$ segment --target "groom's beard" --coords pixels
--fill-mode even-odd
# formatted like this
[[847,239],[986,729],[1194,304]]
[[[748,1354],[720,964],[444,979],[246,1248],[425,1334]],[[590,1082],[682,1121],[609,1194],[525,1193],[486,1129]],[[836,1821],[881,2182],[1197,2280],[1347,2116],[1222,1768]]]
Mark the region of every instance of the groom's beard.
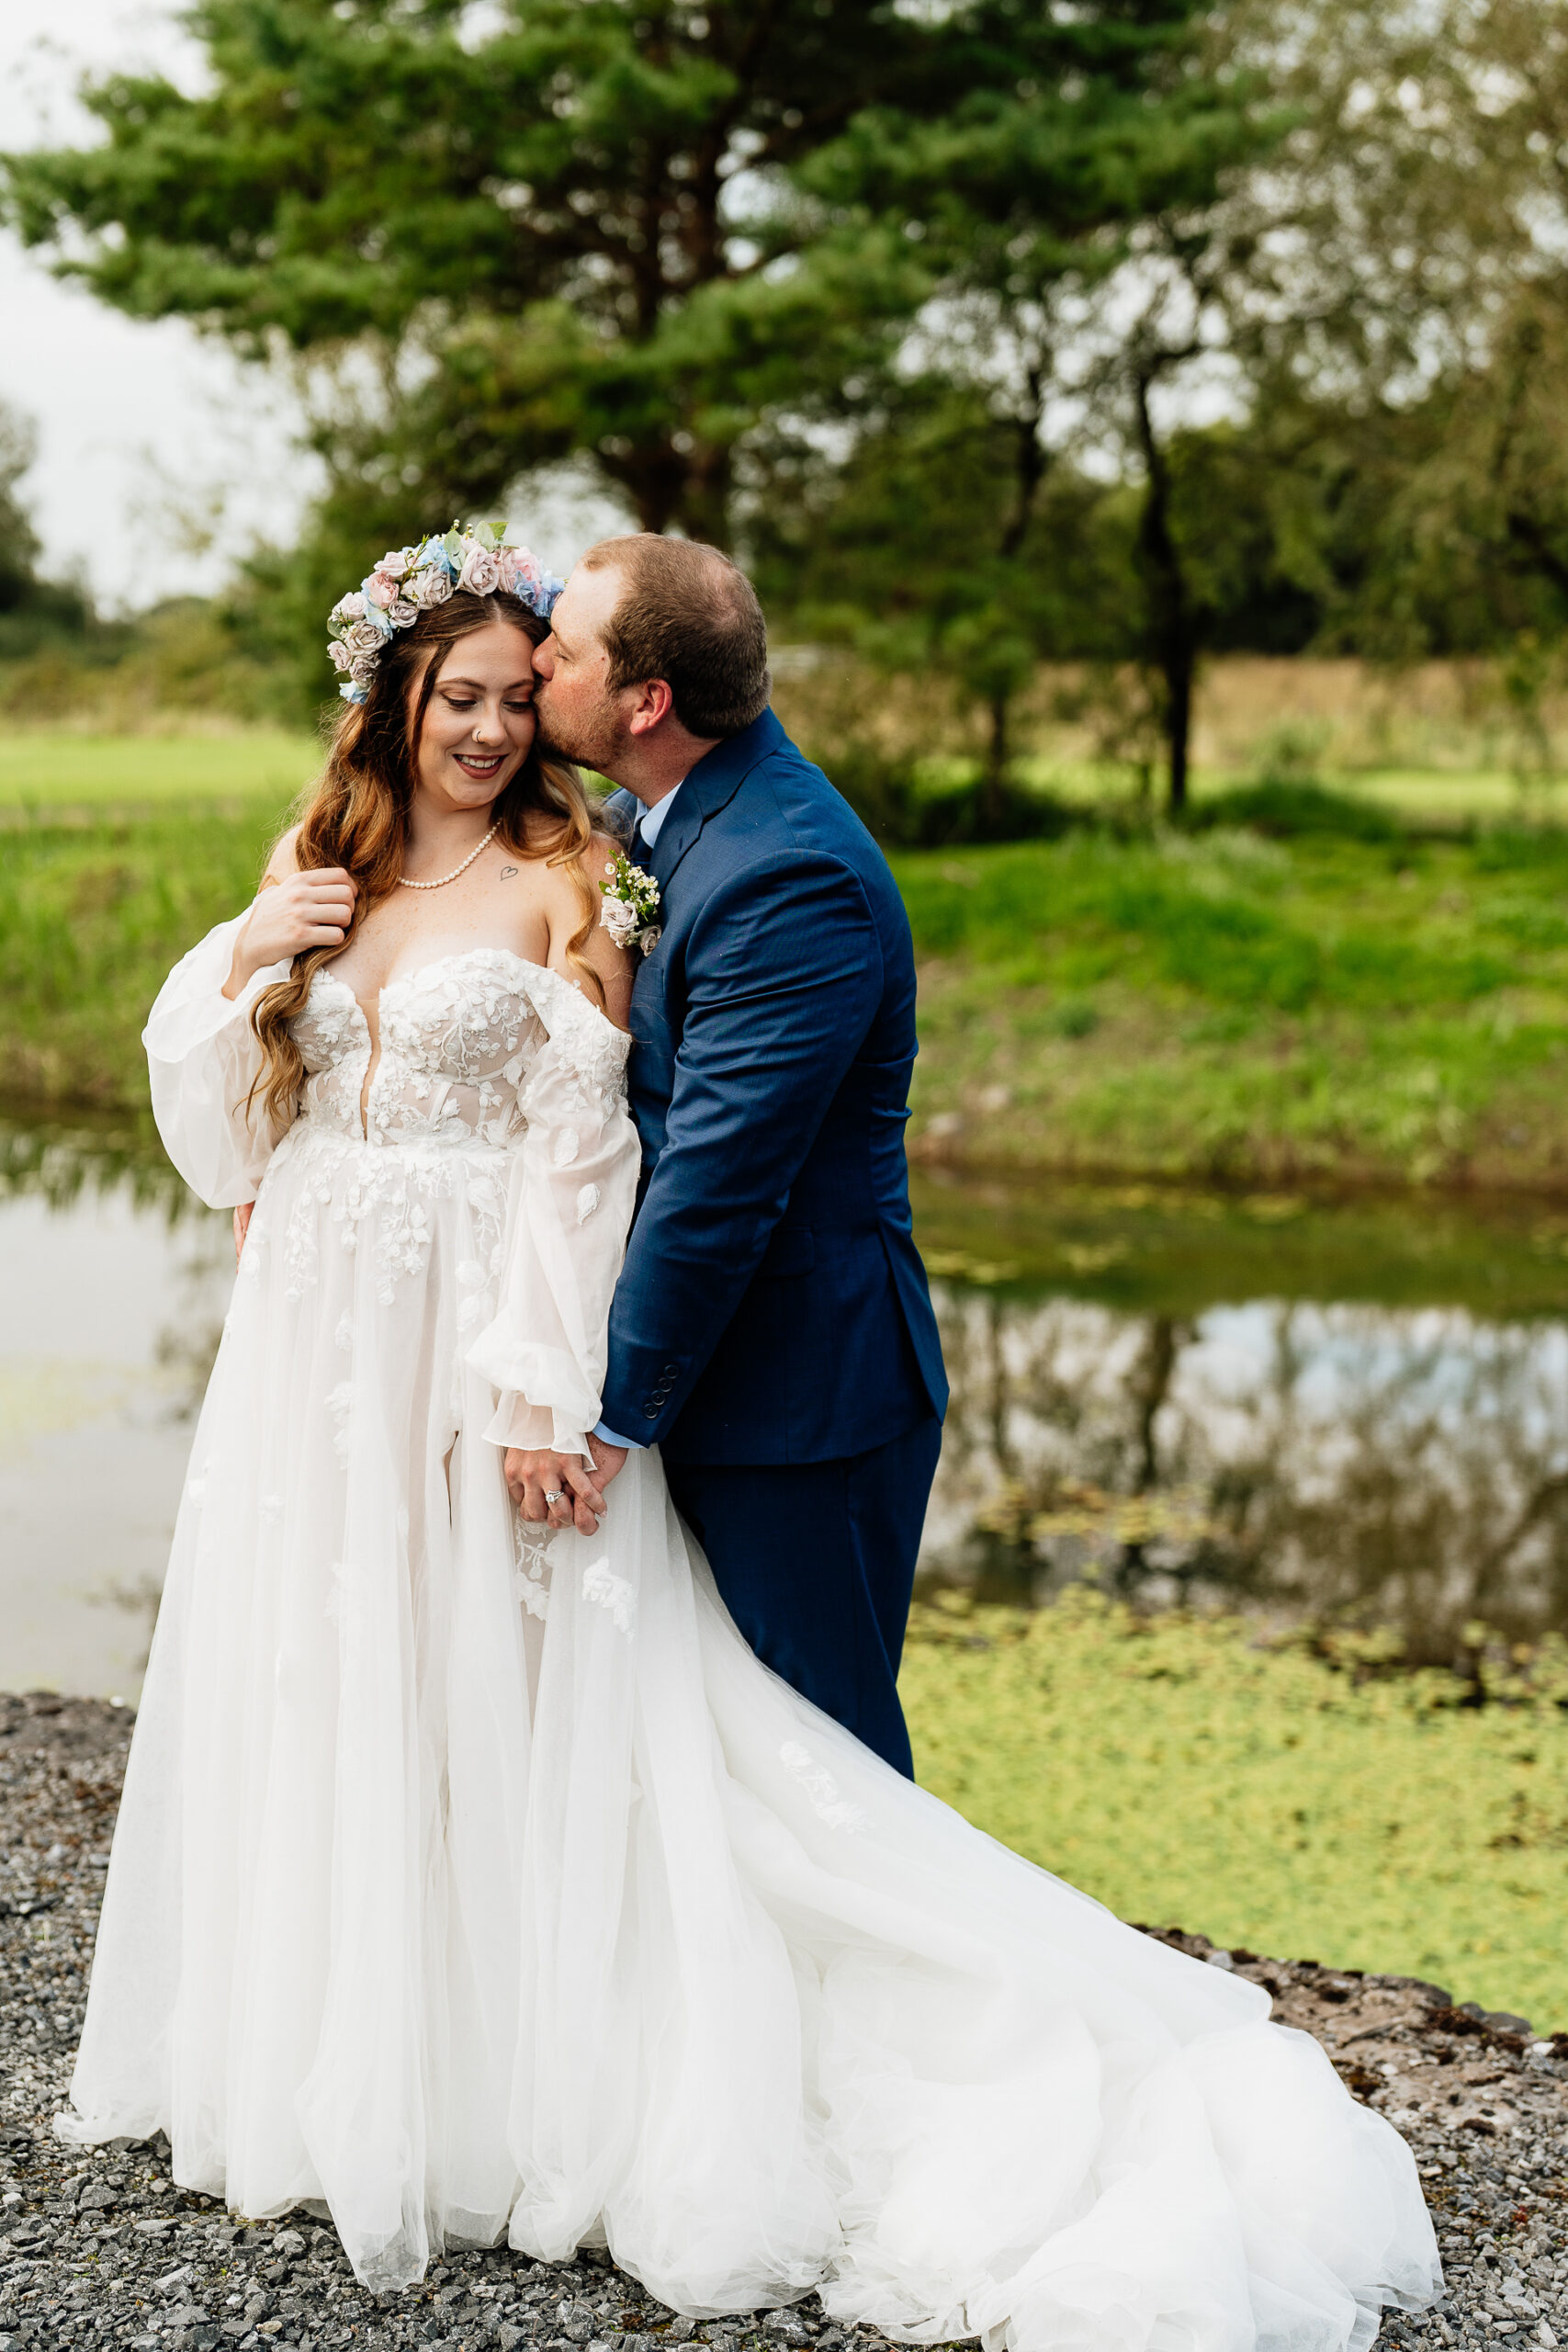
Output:
[[585,717],[580,717],[576,724],[558,724],[547,688],[542,684],[536,692],[535,704],[539,724],[538,750],[547,755],[552,752],[608,778],[611,782],[619,783],[618,765],[633,740],[608,702]]

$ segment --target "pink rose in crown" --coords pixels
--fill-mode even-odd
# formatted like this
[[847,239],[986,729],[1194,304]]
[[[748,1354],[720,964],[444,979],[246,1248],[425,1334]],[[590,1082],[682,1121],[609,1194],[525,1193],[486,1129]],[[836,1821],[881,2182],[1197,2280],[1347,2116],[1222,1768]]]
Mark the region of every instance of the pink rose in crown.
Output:
[[365,584],[365,594],[369,601],[384,611],[389,610],[400,597],[400,582],[389,573],[380,570],[370,575]]
[[491,594],[500,584],[501,575],[500,566],[494,555],[476,544],[468,548],[457,583],[459,589],[481,595]]
[[438,566],[433,565],[415,573],[404,584],[403,594],[407,600],[420,609],[429,609],[447,600],[451,593],[451,582],[446,572]]

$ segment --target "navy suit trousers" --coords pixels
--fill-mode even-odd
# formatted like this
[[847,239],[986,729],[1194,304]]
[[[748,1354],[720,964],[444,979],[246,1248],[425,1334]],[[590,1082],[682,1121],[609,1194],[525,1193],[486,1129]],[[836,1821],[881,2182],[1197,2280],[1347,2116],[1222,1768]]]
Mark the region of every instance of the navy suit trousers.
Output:
[[907,1777],[914,1777],[909,1740],[897,1690],[897,1679],[925,1511],[941,1446],[942,1427],[934,1416],[900,1437],[853,1456],[805,1464],[759,1464],[665,1463],[671,1494],[708,1556],[721,1597],[741,1633],[765,1664]]

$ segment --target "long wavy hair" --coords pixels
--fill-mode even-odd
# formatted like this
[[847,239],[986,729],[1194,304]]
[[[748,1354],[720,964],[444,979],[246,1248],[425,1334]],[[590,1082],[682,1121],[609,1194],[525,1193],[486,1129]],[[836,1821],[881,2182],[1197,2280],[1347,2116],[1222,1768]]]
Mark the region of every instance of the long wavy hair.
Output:
[[[483,595],[459,590],[394,637],[381,657],[366,703],[345,707],[335,726],[322,774],[299,804],[296,856],[299,869],[341,867],[357,885],[353,919],[342,944],[310,948],[295,957],[288,978],[262,991],[250,1017],[265,1057],[247,1102],[260,1094],[264,1112],[277,1129],[289,1124],[307,1072],[290,1024],[304,1008],[316,969],[340,956],[372,909],[393,893],[402,874],[421,733],[436,679],[447,650],[462,638],[498,620],[515,626],[536,646],[548,633],[549,624],[504,592]],[[491,808],[502,841],[514,855],[567,868],[580,893],[582,918],[565,952],[604,1006],[606,999],[598,976],[583,951],[599,912],[598,897],[581,867],[594,830],[589,801],[574,766],[540,751],[537,737],[527,757]]]

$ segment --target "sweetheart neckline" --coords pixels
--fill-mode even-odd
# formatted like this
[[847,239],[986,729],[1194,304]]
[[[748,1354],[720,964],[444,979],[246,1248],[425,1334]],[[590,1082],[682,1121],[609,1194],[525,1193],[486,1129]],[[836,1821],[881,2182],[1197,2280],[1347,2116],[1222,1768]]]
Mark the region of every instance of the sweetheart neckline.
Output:
[[[377,1005],[393,989],[407,986],[447,966],[462,964],[482,956],[501,956],[528,972],[540,974],[571,988],[572,984],[558,974],[504,947],[478,947],[435,958],[408,973],[394,974],[376,993]],[[337,976],[330,965],[320,967],[312,979],[328,982],[348,995],[368,1028],[370,1023],[363,1001],[350,983]]]
[[[447,966],[456,966],[484,956],[502,957],[528,973],[543,977],[555,985],[569,989],[574,999],[617,1036],[629,1038],[629,1032],[617,1025],[604,1009],[594,1004],[581,986],[552,968],[521,956],[509,948],[482,946],[435,958],[410,972],[392,976],[377,993],[377,1007],[392,989],[408,986]],[[350,984],[334,974],[331,966],[319,967],[311,982],[324,981],[348,995],[369,1037],[371,1034],[370,1020],[364,1004]]]

